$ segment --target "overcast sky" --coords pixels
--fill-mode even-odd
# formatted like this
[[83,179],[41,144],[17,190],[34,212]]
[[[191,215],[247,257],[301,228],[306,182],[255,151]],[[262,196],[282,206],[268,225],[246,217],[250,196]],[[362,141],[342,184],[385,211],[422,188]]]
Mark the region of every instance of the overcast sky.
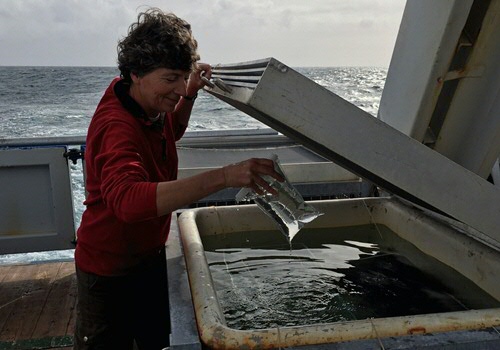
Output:
[[198,42],[202,61],[212,64],[241,62],[269,57],[274,57],[290,66],[371,66],[388,67],[406,0],[174,0],[2,0],[0,10],[0,65],[101,66],[116,66],[116,42],[126,34],[128,27],[147,6],[155,6],[174,13],[191,23],[194,35]]

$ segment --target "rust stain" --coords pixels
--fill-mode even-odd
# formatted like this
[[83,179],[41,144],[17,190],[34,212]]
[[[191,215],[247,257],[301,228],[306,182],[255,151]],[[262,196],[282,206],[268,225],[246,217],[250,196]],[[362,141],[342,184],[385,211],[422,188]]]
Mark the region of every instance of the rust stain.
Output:
[[408,330],[408,334],[422,334],[426,333],[426,328],[424,327],[414,327],[409,329]]

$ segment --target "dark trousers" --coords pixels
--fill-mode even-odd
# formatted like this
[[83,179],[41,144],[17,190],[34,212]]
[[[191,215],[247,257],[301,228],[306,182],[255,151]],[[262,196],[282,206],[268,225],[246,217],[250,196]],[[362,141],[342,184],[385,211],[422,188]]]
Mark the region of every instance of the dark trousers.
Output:
[[84,272],[76,268],[78,287],[77,315],[74,350],[89,349],[95,350],[102,349],[117,349],[124,350],[133,349],[134,340],[140,350],[161,350],[169,345],[170,324],[169,313],[167,276],[165,252],[163,248],[156,257],[154,257],[129,275],[112,277],[102,276]]

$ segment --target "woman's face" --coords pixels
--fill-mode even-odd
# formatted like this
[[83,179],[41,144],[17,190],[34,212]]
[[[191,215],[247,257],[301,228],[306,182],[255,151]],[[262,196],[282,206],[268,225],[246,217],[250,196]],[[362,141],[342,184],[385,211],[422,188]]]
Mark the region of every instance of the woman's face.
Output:
[[182,70],[175,70],[164,68],[158,68],[140,77],[131,73],[132,83],[130,90],[130,94],[141,106],[150,117],[154,117],[161,112],[169,112],[174,111],[175,107],[179,101],[180,97],[186,94],[187,83],[190,73]]

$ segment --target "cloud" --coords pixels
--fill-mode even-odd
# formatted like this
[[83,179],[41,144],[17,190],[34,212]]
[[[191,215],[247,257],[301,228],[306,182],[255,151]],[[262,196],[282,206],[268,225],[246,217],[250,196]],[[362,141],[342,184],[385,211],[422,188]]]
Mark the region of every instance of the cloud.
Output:
[[292,66],[303,65],[388,65],[404,6],[405,0],[378,1],[374,0],[308,0],[289,0],[285,2],[274,0],[199,0],[187,1],[157,0],[144,2],[139,0],[11,0],[0,11],[0,38],[3,48],[0,52],[0,65],[114,65],[116,58],[116,42],[126,34],[128,26],[137,18],[137,13],[149,6],[157,7],[174,12],[191,23],[200,48],[201,58],[210,63],[236,62],[273,56]]
[[312,0],[306,1],[290,0],[286,2],[266,0],[255,0],[251,2],[245,1],[217,1],[213,9],[207,9],[209,15],[202,18],[194,16],[194,33],[199,38],[201,54],[211,62],[227,62],[227,57],[231,57],[234,62],[273,56],[284,61],[290,65],[369,65],[388,66],[404,6],[404,1],[375,1],[371,0],[337,1]]

